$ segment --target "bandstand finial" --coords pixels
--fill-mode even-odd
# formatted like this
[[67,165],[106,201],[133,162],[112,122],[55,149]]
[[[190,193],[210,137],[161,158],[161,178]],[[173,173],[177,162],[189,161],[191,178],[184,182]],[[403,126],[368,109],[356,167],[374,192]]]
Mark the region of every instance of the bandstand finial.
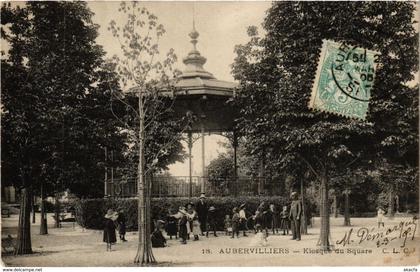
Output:
[[193,44],[193,48],[183,60],[184,64],[187,66],[183,73],[181,77],[193,77],[210,78],[214,78],[214,76],[203,68],[203,66],[206,62],[206,58],[201,55],[196,46],[198,42],[199,33],[196,29],[195,22],[195,2],[193,5],[192,31],[188,34],[191,39],[191,43]]
[[193,44],[194,48],[194,50],[198,50],[196,48],[196,45],[198,42],[197,38],[199,37],[199,33],[197,31],[195,27],[195,3],[193,6],[193,28],[189,35],[191,39],[191,43]]

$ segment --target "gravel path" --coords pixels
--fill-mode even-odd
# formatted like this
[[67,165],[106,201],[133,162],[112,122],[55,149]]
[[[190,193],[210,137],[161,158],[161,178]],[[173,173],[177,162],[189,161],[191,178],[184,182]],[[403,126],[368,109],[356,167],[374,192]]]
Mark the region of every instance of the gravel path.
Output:
[[[353,243],[344,247],[340,245],[335,246],[336,251],[329,253],[322,252],[316,245],[318,240],[319,230],[319,218],[314,219],[314,228],[309,228],[309,234],[302,236],[302,241],[292,241],[290,236],[276,235],[268,236],[268,246],[254,246],[254,234],[249,233],[249,237],[241,237],[232,239],[220,232],[219,237],[200,237],[199,241],[188,241],[188,245],[182,245],[176,240],[168,240],[168,248],[156,248],[152,251],[161,266],[315,266],[353,265],[357,266],[394,265],[415,265],[420,263],[419,228],[417,228],[415,238],[411,239],[414,229],[418,224],[418,220],[411,224],[404,227],[405,232],[394,231],[386,237],[397,237],[385,245],[377,246],[375,241],[367,241],[367,232],[363,233],[359,229],[366,226],[371,234],[375,234],[376,218],[352,218],[352,227],[343,227],[343,218],[331,218],[332,233],[330,241],[334,244],[345,237],[353,227],[351,238]],[[49,215],[49,234],[44,236],[39,235],[39,217],[32,227],[32,244],[35,254],[22,256],[2,256],[3,262],[7,266],[133,266],[132,262],[136,253],[137,243],[137,232],[131,232],[127,234],[128,243],[117,243],[113,248],[113,252],[107,252],[106,247],[102,240],[102,231],[85,230],[77,226],[73,228],[71,223],[64,223],[63,228],[57,229],[52,227],[53,220]],[[10,234],[15,237],[18,220],[16,214],[9,218],[2,218],[2,238]],[[392,220],[385,220],[386,229],[398,226],[400,222],[410,223],[414,220],[409,217],[397,217]],[[405,247],[401,248],[406,236]],[[362,238],[366,239],[359,244]],[[402,238],[399,237],[402,232]]]

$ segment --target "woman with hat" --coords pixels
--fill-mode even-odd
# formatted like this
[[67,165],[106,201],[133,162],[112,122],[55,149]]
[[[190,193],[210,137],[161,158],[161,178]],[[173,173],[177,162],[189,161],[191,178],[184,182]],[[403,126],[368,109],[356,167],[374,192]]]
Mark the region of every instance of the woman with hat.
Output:
[[178,231],[177,218],[175,218],[172,214],[172,210],[169,210],[168,213],[166,221],[167,220],[166,230],[167,234],[170,238],[172,241],[172,236],[176,236],[175,237],[176,240],[178,237]]
[[109,209],[104,217],[104,227],[103,240],[107,245],[107,250],[111,251],[111,248],[112,244],[116,243],[116,228],[115,221],[116,221],[118,217],[118,213],[115,212],[111,209]]
[[174,217],[178,219],[179,235],[182,244],[186,244],[187,243],[188,229],[188,220],[187,213],[185,207],[181,206],[183,207],[179,207],[179,210],[177,214],[171,215]]
[[153,247],[165,247],[166,245],[166,240],[163,235],[161,229],[165,222],[162,220],[158,220],[156,224],[156,228],[151,235],[152,248]]

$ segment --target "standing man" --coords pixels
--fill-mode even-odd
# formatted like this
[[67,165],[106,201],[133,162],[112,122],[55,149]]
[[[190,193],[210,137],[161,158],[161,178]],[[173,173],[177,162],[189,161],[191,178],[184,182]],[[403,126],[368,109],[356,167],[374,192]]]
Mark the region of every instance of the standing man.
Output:
[[245,203],[241,205],[240,206],[239,217],[239,221],[240,227],[243,231],[243,236],[245,237],[247,236],[246,232],[247,226],[247,221],[245,209],[246,207]]
[[205,199],[206,199],[205,194],[203,193],[201,193],[199,200],[196,205],[196,209],[198,217],[199,223],[200,221],[201,236],[204,236],[204,233],[207,229],[207,222],[208,206]]
[[292,199],[289,217],[291,223],[291,227],[293,236],[292,240],[300,241],[301,239],[300,227],[300,223],[302,211],[302,206],[301,202],[298,198],[298,196],[297,192],[292,192],[291,195],[291,199]]

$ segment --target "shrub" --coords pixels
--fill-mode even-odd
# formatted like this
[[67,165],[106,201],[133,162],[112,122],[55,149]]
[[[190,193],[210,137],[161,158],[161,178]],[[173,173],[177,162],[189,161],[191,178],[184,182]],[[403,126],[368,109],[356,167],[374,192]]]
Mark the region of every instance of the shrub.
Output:
[[[126,217],[126,224],[127,230],[137,230],[137,199],[133,198],[126,198],[122,199],[114,198],[109,198],[105,199],[81,199],[75,202],[75,211],[76,221],[83,227],[93,229],[101,229],[104,215],[108,209],[112,209],[116,211],[123,210]],[[248,216],[254,213],[260,203],[263,201],[268,204],[273,203],[280,210],[282,206],[289,204],[289,200],[283,197],[273,196],[251,197],[245,195],[240,197],[211,197],[207,198],[208,207],[213,206],[216,208],[216,224],[218,230],[223,230],[223,221],[226,214],[232,215],[232,211],[234,207],[238,207],[243,203],[247,203],[247,208]],[[152,208],[152,217],[154,220],[159,219],[165,219],[171,209],[174,214],[180,206],[185,206],[189,201],[196,203],[199,198],[153,198],[151,202]]]

